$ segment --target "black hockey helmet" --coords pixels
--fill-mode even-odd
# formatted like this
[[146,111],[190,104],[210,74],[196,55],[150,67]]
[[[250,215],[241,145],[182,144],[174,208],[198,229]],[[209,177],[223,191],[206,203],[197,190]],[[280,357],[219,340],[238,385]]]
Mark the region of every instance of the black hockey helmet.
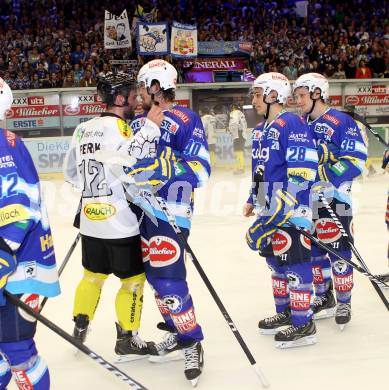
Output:
[[128,106],[128,98],[130,91],[136,89],[136,82],[135,78],[131,75],[123,72],[119,72],[115,73],[109,73],[105,75],[98,78],[97,85],[97,92],[101,99],[103,103],[105,103],[109,106],[117,106],[114,104],[116,96],[121,95],[126,98],[124,106]]

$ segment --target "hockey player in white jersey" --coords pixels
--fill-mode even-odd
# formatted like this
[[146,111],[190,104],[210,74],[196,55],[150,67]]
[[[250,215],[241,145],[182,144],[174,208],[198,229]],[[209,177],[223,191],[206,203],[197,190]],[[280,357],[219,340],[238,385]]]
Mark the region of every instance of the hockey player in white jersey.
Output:
[[140,157],[147,157],[147,153],[138,140],[150,139],[155,141],[147,143],[154,147],[160,135],[159,127],[164,116],[158,107],[154,107],[145,119],[143,129],[134,137],[125,120],[133,117],[136,104],[136,82],[126,74],[120,73],[106,75],[98,80],[97,91],[107,108],[101,115],[77,126],[65,162],[65,179],[82,190],[80,222],[80,232],[82,236],[82,262],[84,269],[84,275],[76,290],[73,314],[75,323],[74,336],[81,341],[85,341],[88,325],[93,319],[97,307],[104,282],[111,273],[120,278],[121,286],[116,296],[115,304],[118,323],[116,323],[117,335],[115,351],[121,361],[148,356],[150,343],[145,342],[137,335],[140,324],[145,276],[143,267],[139,229],[137,218],[126,199],[123,184],[116,179],[108,167],[96,159],[95,152],[100,151],[117,151],[121,145],[129,140],[133,141],[132,151]]
[[232,104],[229,119],[228,129],[233,139],[233,146],[236,163],[236,169],[234,172],[235,175],[239,175],[244,173],[244,147],[246,135],[247,127],[247,123],[245,117],[243,113],[236,104]]
[[216,134],[216,119],[214,115],[213,115],[208,107],[203,107],[200,111],[201,116],[201,120],[203,124],[207,139],[208,143],[209,150],[211,163],[211,166],[214,165],[215,161]]

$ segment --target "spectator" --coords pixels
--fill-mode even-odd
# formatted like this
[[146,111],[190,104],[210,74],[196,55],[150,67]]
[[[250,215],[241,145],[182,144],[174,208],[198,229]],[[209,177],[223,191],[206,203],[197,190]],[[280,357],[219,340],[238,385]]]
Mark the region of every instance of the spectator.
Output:
[[367,79],[372,78],[372,74],[370,68],[367,67],[365,63],[365,61],[361,60],[359,64],[359,66],[356,70],[356,76],[354,76],[358,79]]
[[383,77],[385,70],[386,66],[385,65],[385,61],[383,57],[383,53],[381,51],[377,50],[373,52],[373,55],[368,64],[370,69],[371,69],[373,74],[373,78],[378,78]]
[[17,89],[23,90],[24,89],[29,89],[31,84],[29,79],[28,76],[25,75],[21,69],[18,73],[17,77],[14,82],[14,88]]
[[62,87],[62,83],[60,79],[59,78],[58,73],[52,73],[50,74],[49,83],[49,88],[60,88]]
[[68,72],[62,86],[64,88],[71,88],[76,87],[76,84],[74,78],[73,72]]
[[337,79],[344,79],[346,78],[346,74],[344,70],[343,65],[342,63],[338,63],[337,66],[336,72],[332,75],[332,78]]
[[297,78],[297,69],[294,64],[293,58],[291,56],[288,61],[288,65],[286,65],[283,69],[282,73],[290,80],[296,80]]
[[81,80],[79,86],[82,87],[91,87],[96,86],[96,82],[94,78],[92,78],[92,74],[90,70],[86,70],[84,76]]
[[33,89],[37,89],[41,88],[41,80],[40,82],[37,72],[33,73],[30,86]]
[[75,64],[74,67],[74,79],[76,84],[79,85],[81,80],[84,76],[84,71],[80,66],[80,64]]

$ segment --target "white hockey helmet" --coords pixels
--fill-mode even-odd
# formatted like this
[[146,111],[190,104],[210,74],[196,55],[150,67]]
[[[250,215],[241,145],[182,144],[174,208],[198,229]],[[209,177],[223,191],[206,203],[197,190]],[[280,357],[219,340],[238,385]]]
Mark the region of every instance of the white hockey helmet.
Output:
[[303,87],[307,88],[310,93],[313,93],[316,89],[316,88],[320,89],[320,95],[323,100],[327,100],[329,97],[329,84],[327,79],[322,75],[318,73],[308,73],[299,77],[295,82],[293,88],[294,92],[298,88]]
[[7,83],[1,78],[0,79],[0,120],[1,120],[5,119],[6,113],[11,107],[13,100],[13,95],[11,89]]
[[145,83],[145,79],[147,68],[148,70],[147,63],[140,68],[140,69],[137,76],[137,84],[140,85],[141,83]]
[[164,60],[158,59],[149,62],[143,66],[139,72],[138,77],[138,83],[139,81],[139,77],[141,77],[147,88],[150,88],[153,81],[156,80],[158,81],[162,90],[176,89],[177,79],[178,75],[176,69],[171,64]]
[[291,88],[289,80],[281,73],[273,72],[269,72],[263,74],[256,78],[253,83],[252,88],[262,88],[264,97],[266,97],[272,90],[276,91],[278,95],[277,98],[277,102],[281,104],[285,104],[288,98],[291,94]]

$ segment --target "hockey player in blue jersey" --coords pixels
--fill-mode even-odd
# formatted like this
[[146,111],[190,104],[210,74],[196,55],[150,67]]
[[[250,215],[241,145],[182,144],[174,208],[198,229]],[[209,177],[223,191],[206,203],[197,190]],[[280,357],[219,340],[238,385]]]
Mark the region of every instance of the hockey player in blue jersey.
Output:
[[[351,259],[351,249],[348,240],[353,240],[352,217],[351,190],[353,180],[361,174],[364,168],[367,155],[367,149],[364,143],[360,130],[355,121],[347,114],[329,107],[327,103],[329,96],[329,84],[325,77],[316,73],[308,73],[298,78],[294,85],[294,95],[298,106],[305,115],[307,122],[317,141],[319,160],[318,179],[322,182],[331,184],[332,189],[321,194],[330,197],[328,201],[346,230],[349,238],[344,238],[325,207],[315,207],[318,212],[314,217],[316,232],[319,239],[330,245],[346,259]],[[315,293],[314,310],[316,318],[326,318],[335,315],[336,322],[342,330],[351,318],[351,293],[353,286],[353,268],[313,245],[312,253]],[[332,291],[332,283],[336,289],[337,306]],[[331,279],[331,262],[334,283]]]
[[[312,288],[311,255],[310,244],[291,224],[308,230],[312,229],[312,211],[310,205],[310,187],[316,176],[318,160],[316,149],[309,129],[301,117],[285,111],[283,107],[291,93],[290,83],[284,75],[273,72],[260,75],[254,82],[252,89],[252,103],[258,114],[265,116],[265,121],[256,126],[253,131],[252,158],[253,187],[243,211],[245,217],[253,216],[256,210],[256,219],[246,234],[246,239],[250,248],[266,258],[267,263],[272,271],[273,292],[277,314],[260,321],[258,325],[261,334],[275,334],[276,347],[286,348],[314,344],[316,340],[316,329],[312,318],[313,314],[311,307]],[[287,325],[287,329],[279,329]]]
[[[127,171],[128,175],[134,178],[139,186],[150,185],[159,190],[157,194],[167,205],[177,224],[185,235],[189,235],[193,210],[193,201],[194,189],[204,184],[210,175],[210,165],[208,149],[204,128],[198,115],[189,109],[174,104],[177,74],[173,66],[162,60],[153,60],[145,65],[140,71],[140,80],[154,104],[158,104],[164,112],[164,119],[161,125],[161,135],[158,148],[165,156],[167,150],[173,151],[174,158],[168,159],[158,153],[156,159],[145,159]],[[140,207],[147,212],[142,219],[140,228],[141,232],[146,274],[148,280],[155,292],[157,304],[165,322],[158,326],[168,332],[163,342],[156,344],[151,361],[162,361],[169,358],[170,354],[183,349],[185,362],[185,374],[187,379],[196,384],[203,366],[203,350],[201,344],[203,334],[200,326],[197,322],[193,304],[186,280],[186,272],[184,260],[185,250],[154,198],[149,196],[149,203],[141,200]],[[136,131],[133,122],[132,128]],[[145,105],[149,102],[144,100]]]
[[[3,295],[4,289],[16,295],[23,301],[38,310],[39,304],[39,296],[53,297],[60,293],[51,232],[41,194],[39,179],[29,152],[21,140],[14,134],[4,129],[0,129],[0,320],[0,389],[5,389],[12,376],[20,390],[48,390],[50,386],[50,378],[47,364],[39,355],[34,342],[36,327],[36,320],[6,300]],[[8,85],[0,78],[0,120],[4,119],[5,112],[9,109],[12,103],[12,93]]]

